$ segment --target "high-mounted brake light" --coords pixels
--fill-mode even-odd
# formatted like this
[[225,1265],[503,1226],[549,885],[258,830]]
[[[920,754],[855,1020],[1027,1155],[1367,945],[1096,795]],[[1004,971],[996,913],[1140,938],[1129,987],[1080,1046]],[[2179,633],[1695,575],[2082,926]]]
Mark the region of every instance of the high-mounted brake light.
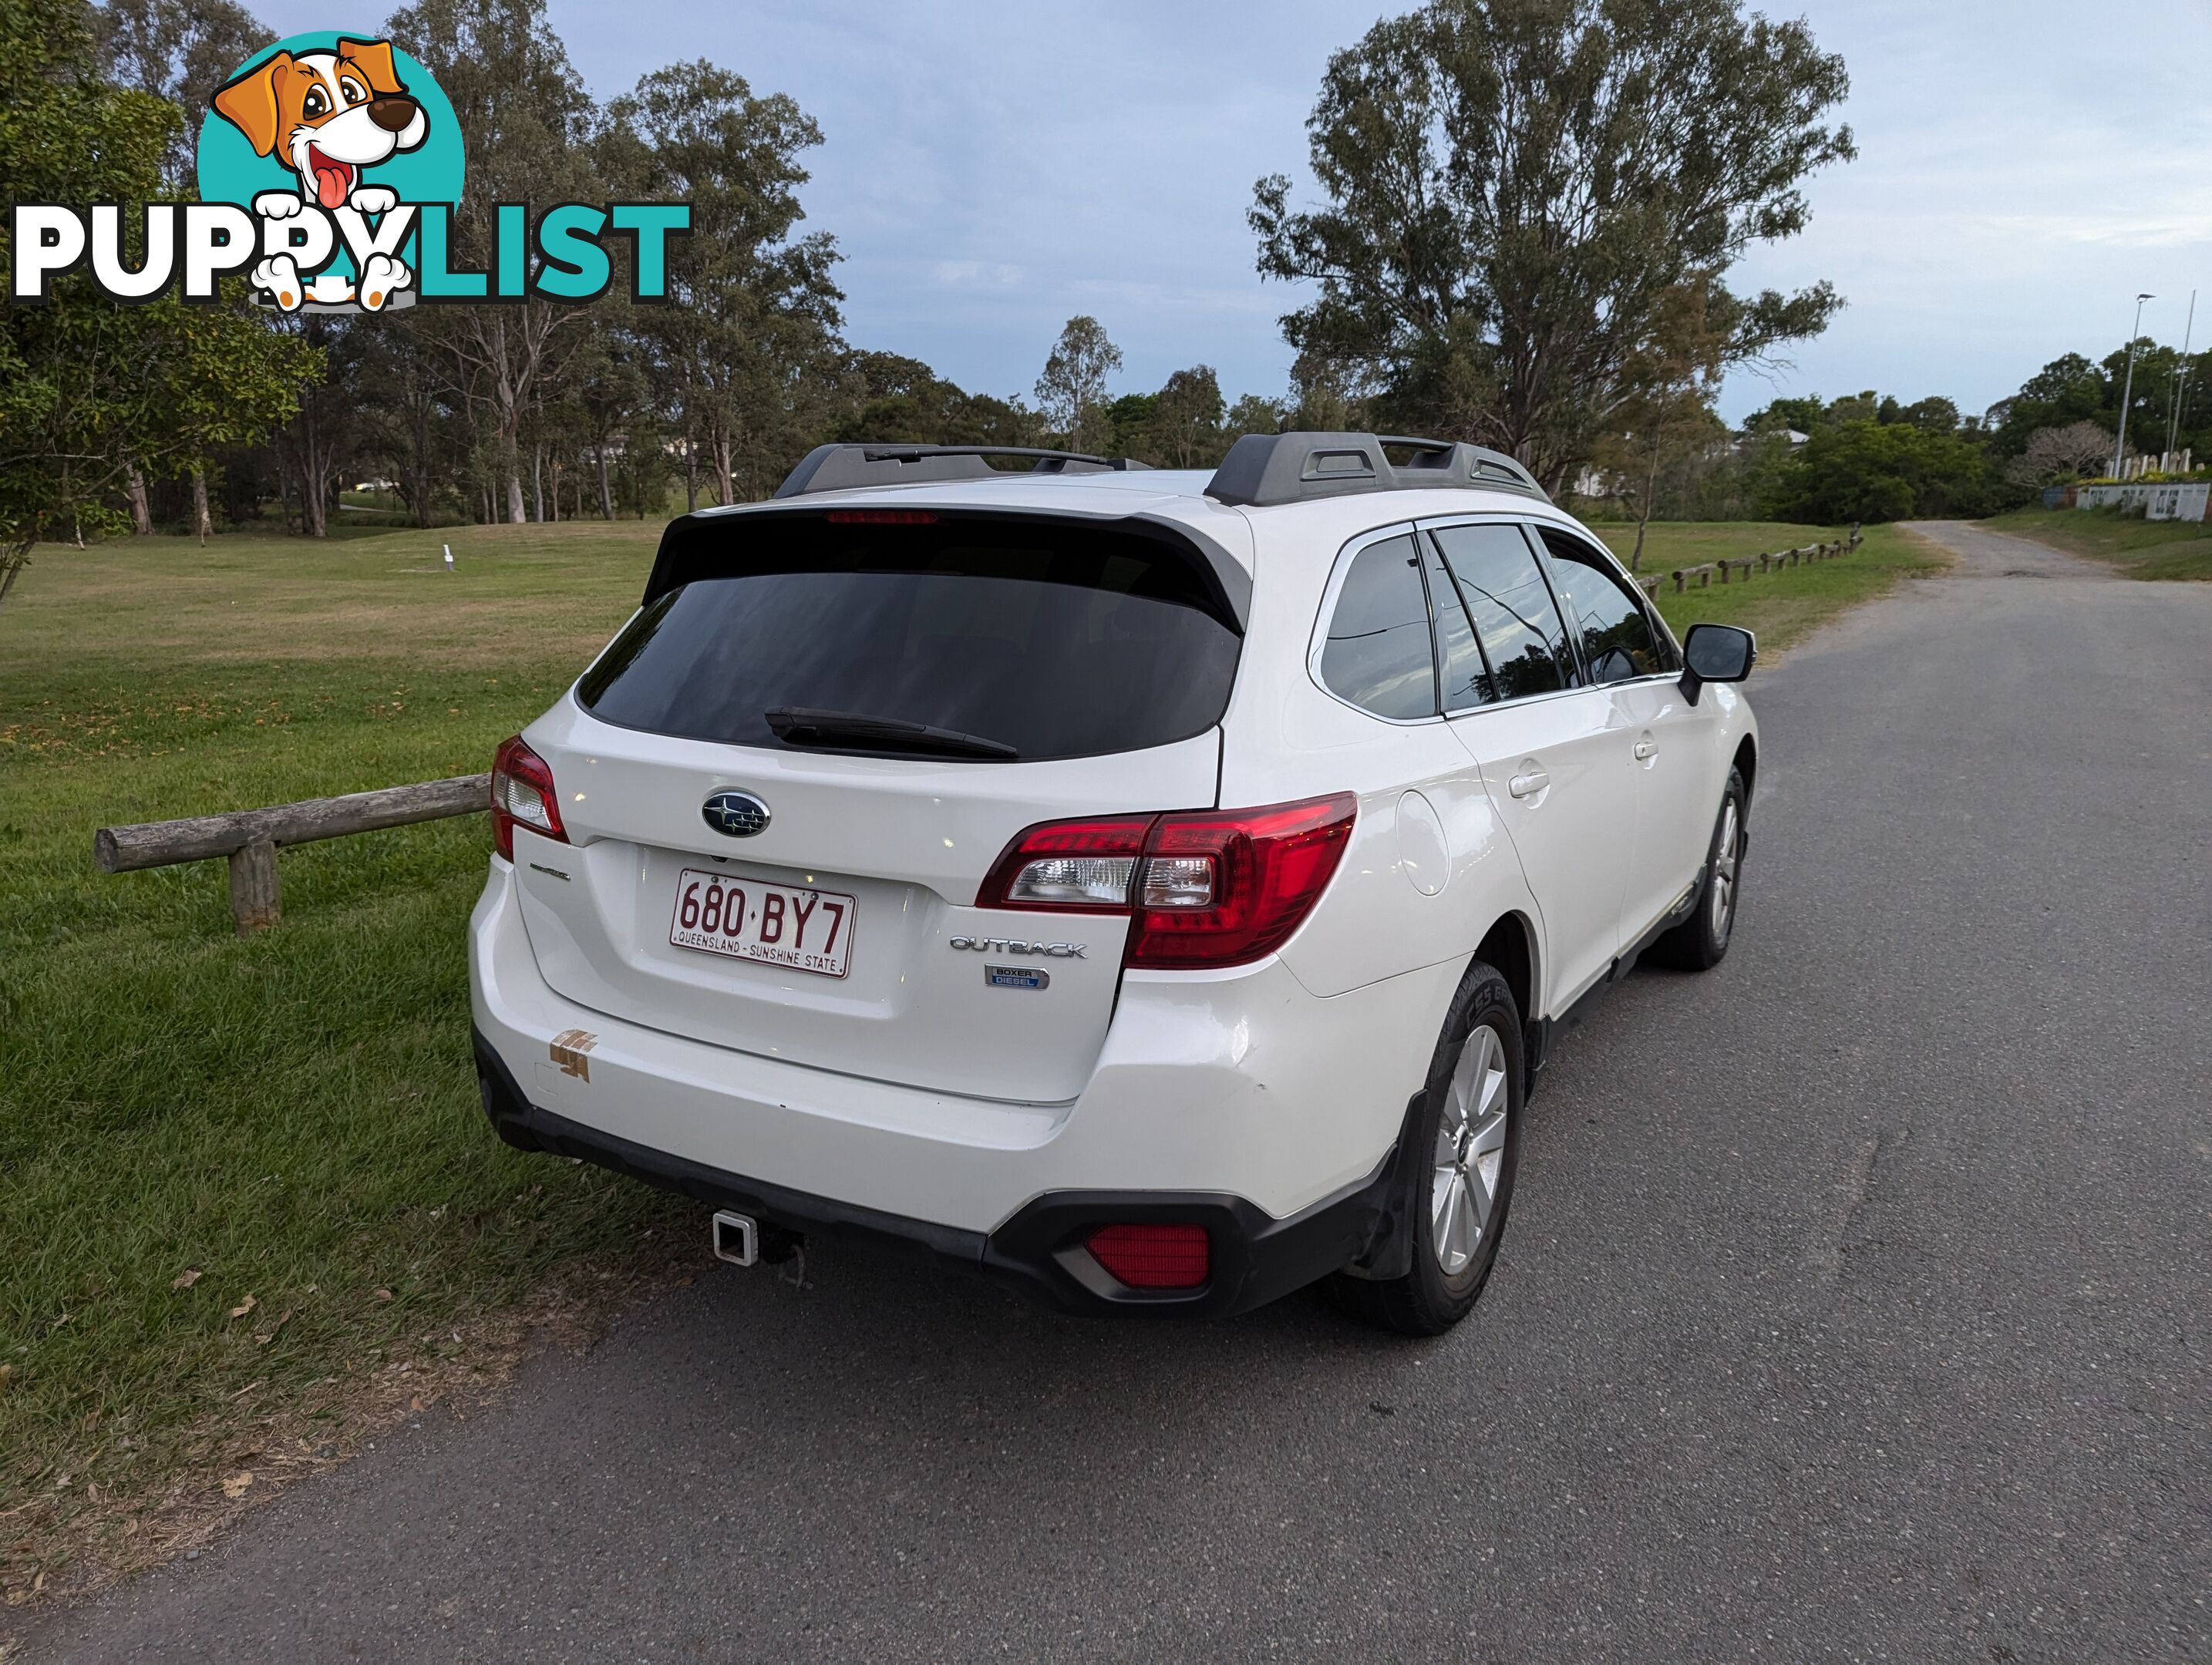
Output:
[[976,896],[978,908],[1133,915],[1124,963],[1144,969],[1218,969],[1248,963],[1273,951],[1295,932],[1334,876],[1356,818],[1357,799],[1348,793],[1294,803],[1232,811],[1200,811],[1042,823],[1020,834],[994,865]]
[[552,841],[568,842],[558,808],[557,792],[550,768],[516,735],[500,745],[491,775],[490,804],[496,849],[503,858],[514,860],[514,829],[519,823]]
[[939,517],[935,513],[923,510],[878,508],[874,509],[847,509],[829,511],[825,519],[831,524],[916,525],[929,525],[937,523]]

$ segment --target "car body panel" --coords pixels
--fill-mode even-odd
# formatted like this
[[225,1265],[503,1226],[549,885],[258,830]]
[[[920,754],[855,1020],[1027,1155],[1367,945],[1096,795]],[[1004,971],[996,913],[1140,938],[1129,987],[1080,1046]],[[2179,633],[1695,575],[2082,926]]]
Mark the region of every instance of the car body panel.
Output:
[[[564,846],[519,829],[516,865],[524,917],[547,980],[580,1006],[713,1044],[909,1085],[990,1097],[1054,1103],[1073,1096],[1087,1077],[1113,1012],[1127,921],[1111,916],[976,910],[977,886],[1012,839],[1036,822],[1127,810],[1209,807],[1218,772],[1218,731],[1162,747],[1097,758],[992,764],[771,750],[645,732],[601,723],[568,698],[524,734],[554,771],[569,842]],[[687,868],[854,898],[848,975],[834,977],[679,947],[670,941],[678,873]],[[726,837],[708,823],[706,799],[732,787],[754,793],[771,811],[768,826],[754,836]],[[1048,980],[1035,988],[986,981],[987,965],[1037,967]],[[956,950],[953,939],[1005,939],[1006,952]]]
[[1433,1027],[1463,969],[1453,963],[1403,974],[1329,1001],[1313,995],[1274,957],[1228,974],[1127,973],[1113,1026],[1079,1095],[1055,1104],[1013,1103],[916,1088],[733,1050],[590,1010],[550,987],[533,953],[513,866],[495,857],[469,928],[473,1021],[532,1101],[564,1117],[706,1165],[916,1220],[988,1232],[1039,1194],[1069,1188],[1228,1192],[1283,1218],[1364,1176],[1390,1146],[1425,1073]]

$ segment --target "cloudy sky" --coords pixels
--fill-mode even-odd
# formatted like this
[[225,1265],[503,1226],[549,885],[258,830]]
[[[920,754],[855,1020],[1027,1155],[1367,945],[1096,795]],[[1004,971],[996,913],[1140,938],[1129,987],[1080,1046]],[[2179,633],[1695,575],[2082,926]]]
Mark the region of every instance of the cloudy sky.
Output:
[[[966,387],[1026,394],[1062,321],[1076,312],[1097,315],[1127,355],[1118,391],[1150,390],[1182,365],[1213,364],[1227,392],[1282,391],[1289,362],[1274,321],[1297,292],[1258,279],[1244,214],[1258,175],[1304,170],[1304,127],[1326,58],[1385,9],[1367,0],[1151,0],[1048,6],[1031,0],[846,0],[831,7],[702,0],[551,1],[551,16],[594,93],[609,97],[665,61],[705,55],[801,102],[825,132],[804,198],[812,222],[839,238],[850,339],[922,358]],[[2203,283],[2212,315],[2211,8],[2200,0],[2145,0],[2124,9],[2043,0],[1798,0],[1821,45],[1845,55],[1860,160],[1812,179],[1809,233],[1746,261],[1739,285],[1834,280],[1850,304],[1838,323],[1771,377],[1738,374],[1723,399],[1734,418],[1782,392],[1942,393],[1978,410],[2061,351],[2106,352],[2124,339],[2136,293],[2150,289],[2144,331],[2179,343],[2191,286]],[[326,3],[284,0],[256,9],[286,30],[331,27]]]

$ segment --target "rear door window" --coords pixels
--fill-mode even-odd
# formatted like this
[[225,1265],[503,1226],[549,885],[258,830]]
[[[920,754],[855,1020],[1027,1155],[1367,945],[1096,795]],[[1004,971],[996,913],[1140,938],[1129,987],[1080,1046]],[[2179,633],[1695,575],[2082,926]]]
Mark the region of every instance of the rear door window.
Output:
[[1432,542],[1423,539],[1423,555],[1435,625],[1438,663],[1442,676],[1443,710],[1450,713],[1494,702],[1498,696],[1495,682],[1484,659],[1468,611]]
[[1428,603],[1413,538],[1408,534],[1385,538],[1358,551],[1346,569],[1331,612],[1318,667],[1322,684],[1346,702],[1381,716],[1402,720],[1437,715],[1437,688]]
[[1573,616],[1575,629],[1591,682],[1605,684],[1666,672],[1674,667],[1664,637],[1654,626],[1642,601],[1618,574],[1613,561],[1569,534],[1547,527],[1540,533],[1552,558],[1553,574]]
[[1532,546],[1516,524],[1495,522],[1440,526],[1431,531],[1479,637],[1498,699],[1515,699],[1576,685],[1579,672],[1568,642],[1565,628]]
[[916,526],[764,520],[749,527],[733,517],[731,535],[747,538],[732,576],[696,576],[644,607],[578,684],[578,700],[599,720],[640,730],[756,747],[1000,761],[1091,756],[1165,745],[1205,732],[1224,713],[1242,641],[1187,560],[1150,537],[1009,519]]

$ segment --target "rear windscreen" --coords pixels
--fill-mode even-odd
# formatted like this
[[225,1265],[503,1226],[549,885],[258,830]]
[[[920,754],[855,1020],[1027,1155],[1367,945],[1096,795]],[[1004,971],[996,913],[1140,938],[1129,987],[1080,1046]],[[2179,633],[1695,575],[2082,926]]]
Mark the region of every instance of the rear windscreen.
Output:
[[[980,742],[974,755],[1039,760],[1146,749],[1191,737],[1218,723],[1226,706],[1241,641],[1187,554],[1146,536],[1028,522],[842,526],[808,520],[759,524],[725,575],[697,575],[646,605],[577,685],[579,701],[600,720],[649,732],[760,747],[890,756],[963,756],[930,741],[868,732],[871,726],[916,725]],[[772,715],[789,732],[793,711],[811,715],[795,739],[781,738]]]

